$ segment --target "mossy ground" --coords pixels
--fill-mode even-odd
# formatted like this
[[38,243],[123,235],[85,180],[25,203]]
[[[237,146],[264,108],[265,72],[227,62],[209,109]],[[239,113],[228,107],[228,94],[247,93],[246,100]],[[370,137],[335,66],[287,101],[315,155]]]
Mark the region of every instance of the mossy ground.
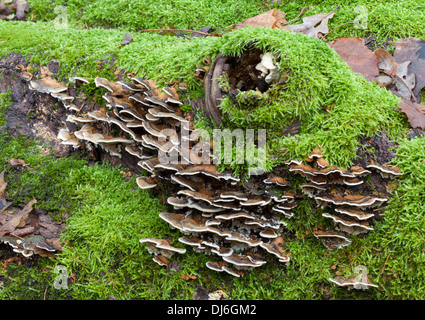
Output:
[[[210,271],[204,267],[208,258],[189,249],[187,254],[175,257],[182,270],[170,274],[156,264],[138,240],[148,236],[177,239],[180,233],[172,230],[157,216],[164,208],[159,199],[137,188],[134,178],[126,182],[119,168],[112,169],[108,163],[90,166],[83,156],[57,159],[41,153],[38,144],[25,137],[14,138],[0,132],[0,168],[6,168],[7,196],[21,204],[34,197],[38,200],[37,207],[54,215],[66,212],[68,216],[67,227],[63,235],[64,252],[55,259],[40,258],[29,267],[11,264],[1,274],[0,298],[8,299],[107,299],[111,296],[121,299],[191,299],[198,283],[208,290],[224,289],[234,299],[424,299],[424,220],[425,138],[418,137],[411,140],[399,139],[394,162],[404,173],[383,218],[367,236],[355,238],[352,245],[331,253],[310,233],[312,229],[326,223],[307,200],[295,210],[295,216],[288,226],[292,238],[288,245],[292,260],[288,267],[272,262],[260,270],[255,270],[240,279]],[[51,6],[62,5],[61,1],[29,0],[35,22],[0,22],[0,56],[19,51],[44,66],[54,57],[60,64],[60,80],[72,75],[113,77],[114,68],[120,67],[164,84],[168,80],[184,80],[197,96],[202,94],[201,84],[193,78],[194,71],[206,56],[212,58],[229,44],[234,52],[243,47],[245,39],[230,35],[223,38],[200,38],[188,40],[152,34],[136,34],[139,29],[168,27],[167,23],[186,29],[197,29],[211,24],[216,30],[269,9],[262,1],[228,1],[224,2],[190,1],[169,2],[131,1],[67,1],[69,29],[56,29],[52,23],[42,21],[56,18]],[[328,118],[319,112],[306,125],[306,129],[324,121],[323,130],[341,127],[347,128],[342,137],[351,138],[385,129],[396,136],[407,124],[390,112],[397,100],[349,73],[348,69],[317,42],[306,40],[341,71],[341,75],[331,75],[338,85],[351,87],[347,94],[361,94],[347,97],[346,104],[355,104],[349,118],[345,113],[348,109],[343,106]],[[388,37],[396,39],[408,36],[424,38],[420,12],[425,9],[422,3],[404,1],[322,2],[309,1],[283,2],[278,8],[286,12],[288,20],[295,17],[303,6],[312,6],[311,14],[332,10],[339,4],[341,9],[331,21],[330,28],[353,19],[354,8],[362,3],[369,9],[368,30],[360,30],[345,25],[328,36],[330,40],[340,36],[363,36],[371,32],[382,42]],[[357,265],[366,265],[371,280],[380,287],[365,292],[349,291],[332,286],[327,279],[338,274],[351,275]],[[59,264],[66,266],[73,282],[68,289],[55,289],[52,284],[57,275],[53,269]],[[11,157],[26,160],[32,171],[17,171],[6,164]],[[11,104],[11,94],[0,94],[0,126],[4,124],[4,110]],[[293,145],[293,156],[305,154],[315,143],[306,137],[304,146]],[[371,97],[372,92],[378,93],[371,114],[362,108],[362,99]],[[125,31],[134,31],[134,39],[129,46],[120,46]],[[352,129],[345,119],[358,117],[365,127]],[[96,60],[109,60],[116,57],[114,67],[98,68]],[[340,138],[327,141],[323,132],[313,130],[325,143],[337,143]],[[196,280],[185,281],[180,278],[181,274],[196,275]],[[106,27],[111,29],[82,29],[83,20],[91,27]],[[265,34],[264,43],[268,43],[275,30]],[[324,78],[314,85],[327,85]],[[347,156],[342,160],[331,156],[335,162],[346,161]],[[313,66],[324,66],[325,59]],[[377,115],[378,109],[386,112]],[[319,92],[326,95],[327,89]],[[2,246],[2,255],[7,247]]]

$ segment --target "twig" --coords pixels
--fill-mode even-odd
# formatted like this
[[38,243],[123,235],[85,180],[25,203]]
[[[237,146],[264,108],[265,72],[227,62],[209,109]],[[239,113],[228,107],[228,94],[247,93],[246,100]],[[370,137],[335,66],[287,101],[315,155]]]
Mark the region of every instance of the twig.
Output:
[[230,25],[218,30],[215,32],[213,33],[217,33],[228,28],[231,28],[232,26],[232,28],[236,26],[236,24],[231,24],[233,25]]
[[338,28],[343,26],[345,25],[352,24],[356,24],[356,22],[347,22],[345,23],[344,23],[336,27],[324,35],[321,36],[320,40],[324,40],[325,38],[325,37]]
[[305,9],[306,10],[311,8],[307,7],[303,7],[301,10],[301,11],[297,17],[284,24],[285,25],[287,25],[292,22],[296,20],[302,16]]
[[43,300],[46,300],[47,294],[47,292],[48,286],[46,286],[43,297]]
[[390,252],[387,257],[382,268],[379,276],[381,276],[384,270],[386,264],[391,254],[391,252]]
[[207,36],[211,36],[214,34],[211,34],[199,31],[192,30],[178,29],[143,29],[145,30],[141,30],[140,33],[144,32],[157,31],[179,31],[183,32],[198,33]]

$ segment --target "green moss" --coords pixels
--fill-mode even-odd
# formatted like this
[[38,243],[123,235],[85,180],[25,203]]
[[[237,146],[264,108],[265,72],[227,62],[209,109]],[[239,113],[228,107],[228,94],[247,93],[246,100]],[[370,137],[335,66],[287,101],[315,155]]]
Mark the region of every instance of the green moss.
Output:
[[7,92],[3,94],[0,94],[0,126],[4,126],[5,125],[7,120],[6,115],[6,110],[11,104],[13,102],[12,93],[9,87],[7,91]]
[[[227,117],[223,125],[235,128],[267,128],[268,146],[272,153],[284,155],[288,158],[304,159],[316,146],[320,146],[326,159],[332,164],[347,167],[355,157],[359,139],[384,131],[393,139],[400,136],[400,132],[408,126],[403,117],[395,111],[400,100],[391,93],[367,81],[364,77],[354,74],[346,63],[325,43],[316,39],[299,34],[293,34],[274,29],[259,30],[255,28],[245,28],[237,32],[226,34],[223,38],[222,51],[228,55],[240,55],[251,41],[256,40],[254,47],[280,56],[279,71],[288,76],[288,81],[282,85],[274,85],[264,94],[245,92],[237,104],[227,97],[219,106]],[[301,120],[300,132],[294,137],[281,137],[286,127],[297,120]],[[247,95],[260,97],[247,99]]]
[[[68,22],[74,25],[87,23],[91,27],[119,28],[134,31],[144,29],[176,27],[182,29],[196,30],[206,26],[213,26],[219,29],[257,14],[259,8],[265,8],[263,1],[253,0],[246,1],[240,0],[222,1],[224,0],[204,1],[182,0],[184,1],[152,0],[137,1],[133,0],[119,1],[111,0],[71,0],[66,3]],[[30,6],[35,19],[52,20],[58,15],[53,12],[54,7],[62,5],[63,1],[30,0]]]
[[[355,36],[362,37],[368,34],[376,36],[378,41],[384,41],[388,37],[397,39],[414,35],[422,39],[425,35],[425,31],[422,27],[422,13],[425,9],[425,5],[421,1],[405,0],[400,1],[366,0],[353,2],[345,0],[341,1],[284,1],[280,4],[267,5],[264,1],[254,0],[244,1],[240,0],[224,1],[191,0],[177,1],[163,0],[159,1],[147,0],[142,1],[130,0],[125,1],[103,0],[71,0],[66,3],[68,23],[72,27],[77,26],[84,27],[86,23],[91,27],[117,28],[128,31],[137,31],[143,29],[177,27],[175,28],[197,30],[206,26],[212,26],[215,31],[276,7],[287,14],[286,18],[288,22],[298,15],[302,7],[308,7],[312,9],[303,16],[329,12],[339,6],[339,10],[329,22],[330,30],[344,23],[352,21],[361,14],[360,6],[365,6],[367,17],[365,29],[357,29],[352,24],[341,27],[332,32],[327,38],[331,40],[341,36]],[[63,4],[61,0],[29,0],[31,10],[29,15],[33,14],[34,19],[48,21],[56,19],[59,14],[54,12],[54,8]],[[301,18],[293,23],[302,23]]]

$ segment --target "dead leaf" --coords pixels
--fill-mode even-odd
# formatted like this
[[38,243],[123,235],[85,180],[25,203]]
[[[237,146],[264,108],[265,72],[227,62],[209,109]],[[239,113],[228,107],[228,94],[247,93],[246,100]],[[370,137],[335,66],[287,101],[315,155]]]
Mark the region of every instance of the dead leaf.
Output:
[[303,17],[303,24],[288,25],[284,26],[288,29],[294,32],[300,32],[305,34],[319,39],[321,36],[329,32],[328,25],[329,20],[334,16],[335,10],[328,13],[322,13],[311,16]]
[[398,106],[401,110],[401,111],[405,113],[412,128],[419,128],[423,130],[425,130],[425,105],[409,101],[404,100],[398,104]]
[[415,86],[412,91],[415,97],[419,97],[418,96],[420,92],[425,86],[425,42],[419,39],[415,38],[408,38],[395,42],[391,42],[395,47],[394,53],[393,55],[396,62],[400,64],[407,61],[412,61],[408,67],[408,73],[414,73],[416,76],[416,82]]
[[389,76],[378,76],[372,79],[372,80],[376,82],[378,85],[378,86],[387,88],[395,83],[395,79],[394,79]]
[[12,236],[18,237],[22,237],[33,233],[35,230],[35,228],[31,226],[30,227],[26,227],[21,229],[16,230],[9,234]]
[[26,0],[15,0],[14,5],[16,5],[16,16],[18,20],[24,20],[25,18],[25,12],[28,12],[29,10],[29,6]]
[[398,63],[396,62],[394,57],[388,52],[385,49],[379,48],[372,53],[378,58],[378,65],[379,71],[386,73],[388,76],[392,77],[397,73]]
[[9,220],[0,227],[0,237],[4,237],[5,235],[6,234],[14,232],[16,228],[23,227],[24,227],[28,218],[29,213],[33,210],[33,205],[37,202],[36,199],[33,199],[21,210],[17,213],[13,214],[11,219]]
[[125,46],[123,45],[128,45],[132,40],[133,39],[133,35],[130,33],[125,33],[124,38],[124,39],[121,44],[121,45]]
[[186,281],[190,280],[194,280],[198,278],[194,275],[189,276],[185,274],[181,274],[181,276],[180,276],[182,280]]
[[3,170],[0,174],[0,213],[4,211],[5,209],[11,205],[11,203],[6,201],[5,192],[5,191],[7,184],[4,180],[4,176],[5,170]]
[[359,73],[366,77],[370,81],[375,77],[379,76],[379,72],[378,65],[379,61],[376,55],[364,44],[364,40],[359,38],[353,37],[341,37],[329,43],[329,46],[334,49],[341,58],[349,65],[353,72]]
[[416,101],[415,95],[412,90],[415,88],[416,82],[416,77],[414,73],[408,71],[408,67],[411,63],[411,61],[406,61],[399,64],[398,67],[397,72],[395,76],[396,80],[395,84],[397,89],[396,94],[397,95],[406,100]]
[[29,165],[25,163],[25,161],[21,159],[16,159],[12,158],[9,160],[9,164],[13,167],[19,169],[21,169],[29,166]]
[[285,19],[286,13],[282,12],[276,8],[253,17],[247,19],[242,21],[235,25],[234,29],[238,29],[249,26],[254,27],[261,27],[276,28],[289,30],[287,28],[281,25],[287,23]]

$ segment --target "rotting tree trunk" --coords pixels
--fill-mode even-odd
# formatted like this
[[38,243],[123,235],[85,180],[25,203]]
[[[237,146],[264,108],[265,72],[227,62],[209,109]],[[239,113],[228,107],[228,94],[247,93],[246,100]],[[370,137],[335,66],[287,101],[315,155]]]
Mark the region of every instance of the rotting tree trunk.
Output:
[[[389,174],[395,176],[401,175],[396,169],[385,166],[354,166],[348,169],[333,167],[322,157],[320,148],[315,149],[304,161],[291,160],[276,167],[272,173],[250,178],[245,182],[229,173],[219,172],[217,166],[210,164],[198,165],[194,158],[186,159],[188,154],[182,142],[185,129],[192,132],[196,130],[180,109],[182,102],[172,94],[171,88],[158,88],[154,81],[135,78],[118,82],[100,78],[95,79],[96,87],[104,87],[108,92],[102,97],[108,101],[111,113],[90,101],[83,102],[88,104],[84,111],[72,115],[70,105],[65,106],[51,96],[61,94],[76,96],[74,85],[69,88],[50,78],[49,91],[37,90],[45,80],[36,80],[29,84],[19,78],[18,65],[26,62],[18,55],[12,55],[1,61],[4,79],[2,93],[11,88],[15,104],[7,110],[8,119],[6,128],[12,135],[29,134],[49,142],[57,156],[73,155],[72,146],[64,146],[56,138],[60,128],[67,130],[70,138],[61,139],[65,141],[76,138],[93,160],[109,159],[112,165],[122,165],[135,173],[142,171],[138,165],[151,173],[151,177],[140,177],[135,179],[141,189],[151,189],[162,183],[175,195],[168,197],[167,203],[179,212],[185,207],[186,213],[161,213],[160,217],[172,226],[195,236],[178,238],[180,242],[222,256],[224,260],[207,262],[207,267],[218,272],[225,271],[239,278],[246,270],[262,266],[268,259],[268,253],[276,256],[280,262],[289,263],[290,252],[286,252],[285,241],[292,237],[286,228],[285,219],[291,219],[298,200],[312,198],[311,204],[317,207],[328,207],[333,214],[323,213],[323,217],[331,219],[338,225],[336,230],[313,230],[315,235],[330,251],[351,244],[350,235],[365,233],[372,229],[373,218],[380,215],[368,210],[385,205],[390,195],[385,188]],[[222,91],[219,85],[219,78],[224,72],[228,73],[232,87],[225,92],[234,97],[236,87],[243,90],[264,89],[253,69],[259,59],[259,54],[255,52],[240,59],[226,58],[219,55],[208,74],[206,84],[206,111],[219,124],[220,113],[217,107]],[[161,163],[158,151],[168,153],[175,149],[179,149],[180,156],[189,162],[175,164]],[[120,157],[114,157],[91,144],[127,145]],[[175,130],[176,134],[169,137],[174,147],[166,146],[156,141],[164,128]],[[288,179],[300,174],[307,181],[298,186],[302,192],[295,192]],[[112,124],[120,126],[120,137],[109,135]],[[366,181],[368,176],[381,190],[374,191]],[[147,154],[149,161],[140,152],[142,146],[152,150]],[[78,118],[74,123],[65,120],[68,114]],[[162,252],[154,250],[156,262],[165,263],[156,256]],[[148,238],[142,240],[164,243],[159,239]],[[52,91],[59,86],[70,92]],[[193,151],[197,150],[196,140],[191,140]],[[136,153],[140,160],[137,164],[132,153]],[[112,155],[117,149],[108,148]],[[340,217],[334,211],[348,216]],[[372,219],[371,224],[365,219]]]
[[[0,61],[0,93],[4,94],[10,90],[12,97],[12,103],[6,110],[5,115],[7,119],[6,125],[0,128],[0,132],[6,132],[15,137],[22,135],[26,135],[38,141],[40,145],[49,144],[56,157],[65,157],[80,154],[81,152],[68,145],[63,145],[57,137],[59,129],[64,127],[67,113],[61,102],[47,94],[29,90],[28,86],[28,82],[21,78],[19,64],[26,68],[30,63],[19,53],[12,53],[8,56],[3,56]],[[133,173],[138,174],[143,170],[135,164],[131,156],[124,156],[121,158],[114,157],[107,153],[99,149],[94,149],[89,147],[85,149],[90,161],[99,161],[108,160],[113,167],[121,165]],[[50,72],[54,75],[59,72],[59,65],[56,61],[52,60],[47,67]],[[51,151],[44,148],[41,150],[47,154]],[[76,126],[71,123],[67,123],[68,126]]]

